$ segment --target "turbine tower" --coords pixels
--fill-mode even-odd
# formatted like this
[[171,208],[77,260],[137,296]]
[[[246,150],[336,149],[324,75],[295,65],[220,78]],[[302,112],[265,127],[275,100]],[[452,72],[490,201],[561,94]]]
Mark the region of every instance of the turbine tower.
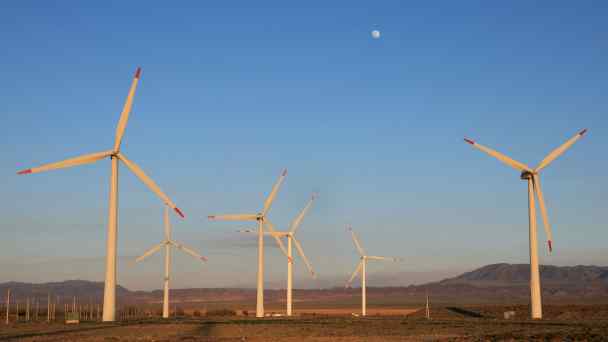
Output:
[[352,239],[357,250],[360,256],[360,261],[357,266],[357,267],[347,282],[346,287],[350,287],[350,285],[359,272],[361,273],[360,280],[361,278],[362,304],[362,316],[366,316],[366,267],[368,260],[380,260],[397,262],[401,259],[393,257],[373,256],[368,256],[365,252],[360,243],[355,233],[350,226],[346,229],[351,232]]
[[[257,285],[256,317],[260,318],[264,316],[264,299],[263,295],[264,285],[264,225],[268,228],[269,232],[275,233],[276,232],[267,217],[268,213],[280,187],[287,174],[287,170],[284,169],[265,201],[263,205],[262,211],[256,214],[217,215],[212,215],[208,216],[208,220],[219,221],[257,221],[258,225],[258,262]],[[279,236],[273,235],[277,243],[286,256],[287,252]]]
[[513,168],[521,172],[520,178],[527,181],[528,191],[529,235],[530,273],[531,315],[532,319],[542,319],[542,314],[541,291],[539,270],[537,233],[536,218],[535,193],[539,203],[541,214],[546,235],[549,252],[551,252],[553,239],[550,225],[543,195],[541,188],[539,172],[546,167],[568,149],[587,132],[587,129],[583,129],[570,139],[547,155],[535,169],[532,169],[526,165],[489,148],[479,144],[472,140],[465,138],[466,142]]
[[134,96],[141,74],[141,69],[137,68],[124,106],[116,129],[114,146],[111,150],[84,155],[58,162],[52,163],[29,169],[19,171],[18,174],[22,175],[88,164],[107,158],[111,158],[111,169],[108,224],[107,229],[106,262],[103,311],[103,321],[107,322],[116,320],[116,276],[118,209],[118,180],[119,160],[123,162],[130,170],[168,206],[183,218],[183,214],[169,198],[162,191],[152,179],[148,177],[138,165],[128,159],[120,150],[122,140],[132,106]]
[[189,248],[171,239],[171,226],[169,216],[169,209],[166,205],[164,208],[164,228],[165,238],[161,243],[152,247],[142,255],[135,260],[139,262],[158,251],[164,246],[165,248],[165,269],[164,286],[163,309],[163,318],[169,318],[169,291],[170,269],[170,248],[172,246],[206,263],[207,258],[198,254]]
[[[270,235],[274,237],[287,238],[287,298],[287,306],[286,310],[287,316],[292,316],[293,268],[292,241],[295,245],[298,253],[302,259],[313,279],[316,279],[316,275],[309,261],[304,252],[300,242],[296,239],[295,234],[302,222],[306,214],[317,197],[313,194],[307,204],[291,223],[288,231],[265,232],[265,235]],[[257,231],[248,229],[239,231],[245,233],[257,233]],[[268,222],[269,227],[273,227],[272,223]]]

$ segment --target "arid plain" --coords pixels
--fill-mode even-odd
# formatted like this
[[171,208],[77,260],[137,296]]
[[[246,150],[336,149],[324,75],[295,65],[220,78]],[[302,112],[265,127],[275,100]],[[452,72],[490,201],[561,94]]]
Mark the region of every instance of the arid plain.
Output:
[[[391,310],[378,310],[366,318],[360,318],[343,315],[311,314],[287,318],[267,318],[262,320],[251,317],[180,317],[165,321],[155,318],[142,318],[110,324],[98,323],[85,323],[73,325],[37,323],[13,325],[0,329],[0,340],[41,341],[302,341],[504,341],[515,340],[538,341],[605,341],[608,335],[608,305],[568,305],[546,306],[546,317],[543,321],[521,320],[506,320],[501,317],[504,310],[514,310],[524,318],[530,309],[525,305],[515,306],[484,306],[437,308],[434,312],[435,317],[428,321],[424,316],[424,310],[418,310],[407,315],[397,315]],[[469,317],[477,313],[482,317]]]

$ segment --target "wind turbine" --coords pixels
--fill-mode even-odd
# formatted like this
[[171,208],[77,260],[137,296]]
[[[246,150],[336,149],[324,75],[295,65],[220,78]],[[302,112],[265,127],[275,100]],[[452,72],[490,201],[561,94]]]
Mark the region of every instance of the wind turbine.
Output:
[[165,268],[164,287],[163,310],[163,318],[169,318],[169,290],[170,268],[170,248],[172,246],[206,263],[207,258],[198,254],[189,248],[171,239],[171,226],[169,216],[169,208],[165,205],[164,212],[164,226],[165,238],[161,243],[152,247],[142,255],[135,260],[139,262],[158,251],[164,246],[165,248]]
[[103,310],[103,321],[115,321],[116,288],[117,231],[118,205],[118,179],[119,159],[168,206],[183,218],[183,214],[175,205],[161,190],[152,179],[148,177],[138,165],[128,159],[120,150],[121,143],[132,106],[134,96],[141,74],[141,68],[137,68],[124,106],[116,129],[114,146],[111,150],[84,155],[58,162],[48,164],[17,172],[21,175],[77,166],[95,162],[105,158],[111,158],[111,171],[108,222],[107,230],[106,263]]
[[542,319],[542,315],[541,292],[538,257],[538,250],[535,201],[534,194],[535,192],[538,199],[547,240],[548,247],[550,253],[552,250],[552,233],[544,200],[543,194],[541,189],[539,172],[546,167],[568,149],[587,132],[587,129],[583,129],[570,139],[547,155],[534,170],[524,164],[512,159],[500,153],[466,138],[464,140],[480,150],[496,158],[507,165],[521,172],[520,178],[527,181],[528,189],[529,236],[530,272],[531,315],[532,319]]
[[[274,237],[287,238],[287,256],[288,260],[287,265],[287,316],[292,316],[293,265],[292,248],[292,241],[296,248],[298,253],[302,259],[313,279],[316,279],[316,275],[308,259],[305,254],[299,241],[296,239],[295,234],[302,222],[306,214],[317,197],[313,194],[307,204],[291,223],[288,231],[284,231],[266,232],[265,235],[270,235]],[[247,229],[249,230],[242,230],[239,232],[248,233],[255,233],[258,231]],[[267,225],[272,226],[272,225],[269,221]]]
[[349,287],[352,282],[359,272],[362,272],[360,277],[361,281],[362,299],[362,316],[366,316],[366,267],[368,260],[381,260],[397,262],[401,259],[393,257],[373,256],[368,256],[365,252],[360,243],[355,233],[350,226],[346,229],[351,232],[352,239],[357,250],[360,256],[360,261],[357,266],[355,270],[352,274],[345,287]]
[[[266,225],[270,233],[275,231],[271,222],[267,220],[267,215],[276,196],[279,189],[287,174],[287,170],[284,169],[276,183],[274,185],[270,193],[264,202],[262,211],[256,214],[217,215],[212,215],[208,216],[208,220],[221,221],[257,221],[258,225],[258,263],[257,286],[256,317],[260,318],[264,316],[264,298],[263,294],[264,286],[264,226]],[[287,252],[283,243],[279,237],[273,234],[273,236],[284,254],[287,255]],[[288,257],[291,261],[291,257]]]

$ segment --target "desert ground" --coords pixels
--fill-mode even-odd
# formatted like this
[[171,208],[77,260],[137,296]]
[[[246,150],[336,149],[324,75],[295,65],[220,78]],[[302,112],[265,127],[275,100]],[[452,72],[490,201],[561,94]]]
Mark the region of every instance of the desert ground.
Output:
[[[424,310],[378,310],[364,318],[346,315],[342,312],[315,312],[308,309],[291,318],[282,317],[261,319],[239,316],[226,316],[178,317],[163,321],[156,317],[140,318],[109,324],[87,322],[76,325],[67,325],[59,323],[23,323],[0,326],[0,340],[21,341],[239,341],[517,341],[604,341],[608,340],[608,305],[579,305],[549,306],[545,308],[546,319],[539,321],[527,320],[527,305],[515,306],[471,306],[434,308],[432,312],[432,320],[424,318]],[[503,311],[516,311],[516,319],[508,320],[503,319]]]

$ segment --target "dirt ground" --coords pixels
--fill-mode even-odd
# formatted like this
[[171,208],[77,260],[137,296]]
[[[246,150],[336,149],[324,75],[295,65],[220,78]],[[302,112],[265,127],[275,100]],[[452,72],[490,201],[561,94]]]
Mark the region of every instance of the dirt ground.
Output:
[[[100,341],[154,341],[158,342],[171,341],[377,341],[608,341],[608,307],[604,306],[566,306],[547,310],[553,317],[540,321],[532,321],[519,317],[519,320],[506,320],[496,317],[506,309],[514,309],[519,313],[523,308],[495,307],[438,308],[432,311],[435,315],[431,321],[425,319],[423,313],[419,311],[409,315],[355,317],[317,314],[288,318],[272,318],[260,319],[240,317],[224,318],[203,317],[199,319],[186,318],[167,321],[151,319],[113,324],[87,323],[76,325],[33,323],[5,326],[0,326],[0,341]],[[471,318],[468,313],[481,314],[481,318]]]

